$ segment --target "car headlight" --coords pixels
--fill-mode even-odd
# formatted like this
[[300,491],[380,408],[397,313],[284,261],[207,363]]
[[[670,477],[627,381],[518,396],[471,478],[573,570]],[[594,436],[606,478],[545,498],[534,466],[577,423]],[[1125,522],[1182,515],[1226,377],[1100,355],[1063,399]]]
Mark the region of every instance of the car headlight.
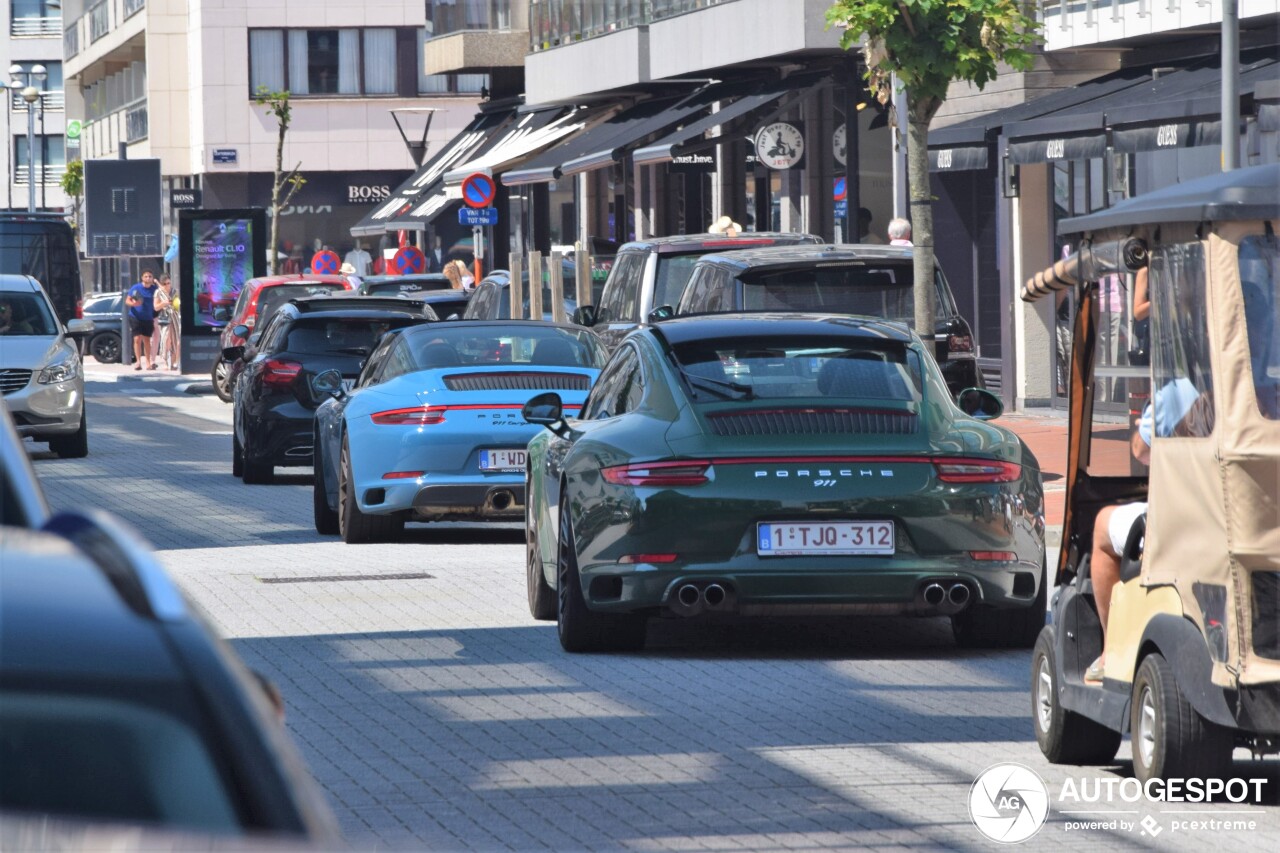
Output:
[[60,361],[43,368],[38,375],[38,382],[42,384],[53,384],[72,380],[79,376],[80,368],[80,359],[73,351]]

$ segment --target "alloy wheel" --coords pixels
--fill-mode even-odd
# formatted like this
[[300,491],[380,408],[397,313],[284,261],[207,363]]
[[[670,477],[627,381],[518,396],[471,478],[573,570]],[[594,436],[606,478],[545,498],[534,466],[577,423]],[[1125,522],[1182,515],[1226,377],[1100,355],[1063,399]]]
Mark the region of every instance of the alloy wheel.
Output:
[[1053,679],[1047,656],[1041,656],[1037,679],[1036,709],[1037,723],[1042,733],[1047,733],[1051,730],[1054,704],[1053,687]]
[[1155,756],[1158,718],[1153,693],[1151,685],[1146,685],[1142,691],[1139,708],[1140,712],[1139,728],[1137,733],[1138,745],[1138,750],[1144,766],[1151,767]]

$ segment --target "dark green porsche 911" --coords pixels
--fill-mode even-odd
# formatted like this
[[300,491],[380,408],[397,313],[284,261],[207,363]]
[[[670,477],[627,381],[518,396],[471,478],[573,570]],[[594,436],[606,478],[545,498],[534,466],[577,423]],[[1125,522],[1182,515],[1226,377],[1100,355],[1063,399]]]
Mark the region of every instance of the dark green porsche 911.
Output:
[[1015,434],[986,421],[1003,410],[997,397],[972,389],[953,399],[934,359],[905,325],[870,318],[757,314],[683,317],[655,324],[630,335],[604,368],[577,419],[565,418],[557,394],[543,393],[525,405],[525,419],[548,427],[529,443],[526,514],[529,605],[536,619],[557,619],[561,643],[568,652],[642,647],[648,617],[708,613],[950,615],[958,641],[965,645],[1031,646],[1045,620],[1043,488],[1038,462]]

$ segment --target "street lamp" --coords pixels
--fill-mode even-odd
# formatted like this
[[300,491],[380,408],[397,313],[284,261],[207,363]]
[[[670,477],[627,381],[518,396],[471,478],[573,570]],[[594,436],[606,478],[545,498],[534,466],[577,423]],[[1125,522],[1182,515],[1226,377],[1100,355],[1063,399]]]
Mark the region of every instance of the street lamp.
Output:
[[9,89],[16,93],[20,93],[27,105],[28,121],[27,141],[28,149],[29,212],[36,211],[35,158],[35,105],[41,100],[42,92],[34,83],[44,81],[47,76],[47,69],[42,64],[34,64],[28,70],[16,63],[8,68],[11,79],[8,85]]

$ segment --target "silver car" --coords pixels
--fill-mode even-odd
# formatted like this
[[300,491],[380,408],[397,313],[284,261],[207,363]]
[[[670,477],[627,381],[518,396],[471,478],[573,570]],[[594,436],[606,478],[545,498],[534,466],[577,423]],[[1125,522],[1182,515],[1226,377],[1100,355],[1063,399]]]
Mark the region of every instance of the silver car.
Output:
[[79,348],[72,339],[92,334],[93,322],[84,320],[71,320],[65,329],[57,318],[47,294],[33,277],[18,275],[0,275],[0,390],[20,435],[49,442],[51,451],[64,458],[79,458],[87,455],[88,449],[84,399],[84,381]]

